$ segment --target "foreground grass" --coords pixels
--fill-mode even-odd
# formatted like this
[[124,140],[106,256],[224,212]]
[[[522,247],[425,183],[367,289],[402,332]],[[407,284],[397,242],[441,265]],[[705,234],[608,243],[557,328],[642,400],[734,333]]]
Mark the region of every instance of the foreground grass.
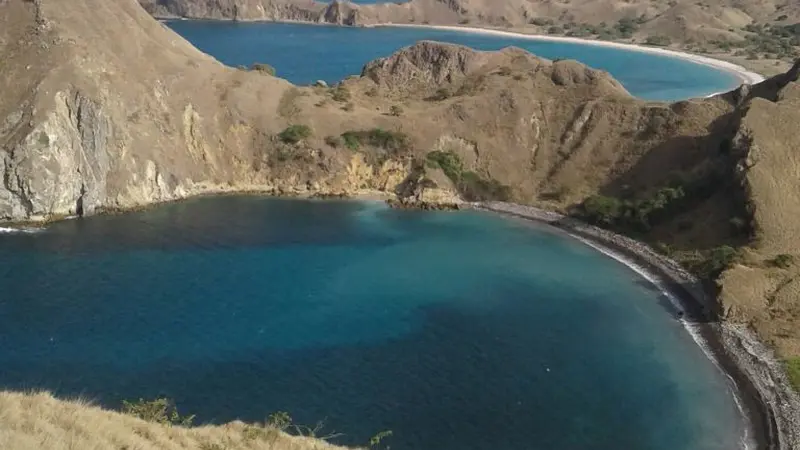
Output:
[[58,400],[48,393],[27,394],[11,392],[0,392],[0,449],[7,450],[203,450],[332,450],[343,449],[318,439],[289,435],[274,427],[262,425],[249,425],[238,421],[218,426],[200,426],[191,428],[148,422],[133,416],[102,409],[83,401],[68,401]]

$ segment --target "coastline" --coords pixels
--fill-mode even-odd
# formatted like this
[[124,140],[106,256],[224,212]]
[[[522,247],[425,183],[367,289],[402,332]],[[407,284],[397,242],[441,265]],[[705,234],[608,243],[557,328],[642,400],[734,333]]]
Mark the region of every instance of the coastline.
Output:
[[[744,431],[742,450],[800,450],[800,396],[791,387],[783,365],[747,326],[713,320],[709,315],[714,306],[715,299],[707,294],[700,281],[675,262],[653,250],[641,242],[582,222],[564,215],[530,206],[499,202],[465,203],[460,204],[461,208],[479,210],[551,226],[629,267],[664,293],[676,309],[685,313],[682,320],[688,332],[709,358],[731,381],[731,390],[748,426]],[[98,210],[93,215],[122,213],[155,207],[162,204],[209,196],[240,195],[311,199],[342,198],[365,201],[385,201],[391,197],[380,191],[368,190],[338,194],[330,194],[270,189],[263,187],[250,187],[250,189],[215,189],[144,205]],[[0,233],[34,233],[44,230],[48,223],[42,223],[39,227],[12,225],[0,229]],[[57,220],[68,220],[76,217],[62,217]]]
[[731,381],[733,393],[753,434],[749,437],[745,429],[743,449],[788,450],[800,450],[800,396],[791,387],[782,364],[754,333],[743,325],[711,320],[708,313],[715,299],[707,295],[700,281],[675,262],[637,241],[565,216],[533,207],[500,202],[468,203],[470,208],[549,225],[590,246],[634,270],[661,290],[675,306],[686,313],[683,320],[688,331],[713,362]]
[[560,42],[607,47],[660,55],[681,59],[695,63],[712,67],[735,76],[744,84],[754,84],[764,81],[765,77],[757,73],[752,72],[737,64],[709,57],[670,49],[609,41],[587,39],[571,37],[530,34],[486,28],[444,25],[398,24],[383,24],[369,25],[368,27],[416,28],[458,32],[547,42]]
[[[740,81],[739,85],[732,86],[726,91],[714,92],[703,96],[707,98],[735,89],[742,84],[756,84],[766,79],[763,75],[748,70],[742,66],[734,63],[706,56],[665,48],[626,43],[561,36],[555,36],[536,34],[529,34],[516,31],[508,31],[489,28],[471,27],[456,25],[406,24],[395,23],[362,24],[357,27],[370,28],[406,28],[429,29],[518,39],[547,42],[558,42],[614,48],[629,51],[653,54],[685,60],[697,64],[708,66],[732,75]],[[239,21],[248,23],[255,22],[296,24],[348,27],[352,26],[299,20],[266,20],[255,19]],[[228,19],[195,19],[180,17],[168,17],[154,16],[155,20],[164,21],[175,20],[186,21],[199,20],[222,21],[232,21]]]

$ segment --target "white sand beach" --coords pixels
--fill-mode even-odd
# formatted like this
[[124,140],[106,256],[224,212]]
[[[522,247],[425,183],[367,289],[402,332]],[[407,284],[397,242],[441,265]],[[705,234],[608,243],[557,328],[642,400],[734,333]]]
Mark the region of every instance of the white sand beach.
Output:
[[619,48],[625,50],[657,54],[687,60],[699,64],[707,65],[732,74],[739,78],[743,84],[754,84],[765,80],[762,75],[749,71],[743,67],[733,63],[699,55],[662,48],[597,40],[568,37],[527,34],[516,32],[479,28],[458,26],[403,24],[381,24],[374,27],[388,27],[421,28],[433,29],[520,39],[557,42],[568,42],[577,44]]

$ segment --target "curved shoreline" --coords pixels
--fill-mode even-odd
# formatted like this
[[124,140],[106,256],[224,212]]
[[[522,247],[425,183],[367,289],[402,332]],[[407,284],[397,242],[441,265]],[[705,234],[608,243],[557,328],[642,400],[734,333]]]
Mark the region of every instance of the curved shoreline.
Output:
[[[656,54],[680,59],[715,68],[733,75],[745,84],[755,84],[765,80],[762,75],[750,71],[739,65],[718,59],[670,49],[609,41],[587,39],[571,37],[530,34],[485,28],[442,25],[394,24],[388,23],[386,24],[366,25],[366,27],[387,27],[433,29],[445,31],[452,31],[465,33],[548,42],[561,42],[614,48],[645,53]],[[734,86],[730,89],[734,89],[739,86]]]
[[[355,26],[365,28],[407,28],[428,29],[517,39],[546,42],[560,42],[614,48],[629,51],[654,54],[674,58],[709,67],[728,73],[738,79],[740,83],[732,86],[725,91],[712,92],[701,96],[707,98],[735,89],[742,84],[756,84],[767,79],[762,75],[748,70],[740,65],[714,58],[670,49],[610,41],[588,39],[572,37],[531,34],[487,28],[458,26],[454,25],[436,25],[381,23]],[[239,20],[248,23],[256,22],[273,23],[280,23],[325,26],[352,27],[352,26],[297,20]],[[177,20],[186,21],[232,21],[229,19],[193,19],[177,17],[154,17],[161,21]]]
[[[642,275],[668,296],[674,298],[686,312],[685,319],[694,328],[689,331],[708,356],[732,381],[735,396],[753,433],[751,440],[758,450],[800,450],[800,396],[792,389],[783,366],[753,332],[742,325],[710,320],[708,313],[715,300],[707,295],[700,281],[675,262],[651,249],[643,243],[553,212],[546,211],[533,207],[500,202],[466,203],[472,208],[549,225],[617,260]],[[751,450],[745,441],[743,449]]]

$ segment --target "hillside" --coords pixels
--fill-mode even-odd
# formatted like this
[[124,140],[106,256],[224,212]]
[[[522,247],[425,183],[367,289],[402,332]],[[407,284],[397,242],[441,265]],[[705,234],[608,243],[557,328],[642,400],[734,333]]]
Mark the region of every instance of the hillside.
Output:
[[330,450],[344,449],[317,439],[290,436],[272,427],[234,422],[221,426],[181,427],[149,422],[127,415],[101,409],[84,401],[60,401],[46,393],[23,394],[0,391],[0,448],[7,450],[90,450],[113,449],[168,450],[190,449],[205,450]]
[[658,2],[643,1],[583,0],[544,1],[538,0],[505,0],[501,2],[486,0],[412,0],[407,2],[360,5],[336,0],[326,3],[309,0],[139,0],[148,11],[160,17],[211,18],[215,19],[303,21],[352,25],[369,25],[385,23],[455,25],[505,29],[532,34],[567,36],[674,47],[693,52],[709,54],[731,60],[767,75],[787,70],[787,63],[800,56],[800,7],[785,0],[715,0],[711,1],[673,0]]
[[[514,48],[482,53],[456,45],[422,42],[365,65],[362,74],[332,87],[297,87],[271,75],[268,66],[245,70],[228,68],[200,52],[150,16],[135,0],[6,0],[0,15],[0,135],[0,220],[37,221],[136,207],[202,193],[233,191],[260,191],[277,194],[332,195],[380,194],[433,202],[502,199],[567,212],[649,242],[687,265],[719,289],[719,317],[750,326],[786,360],[800,362],[800,306],[797,294],[800,230],[794,219],[800,209],[796,126],[799,108],[798,66],[779,77],[717,97],[666,104],[644,102],[630,96],[610,75],[573,61],[548,61]],[[800,437],[787,434],[789,446]]]

